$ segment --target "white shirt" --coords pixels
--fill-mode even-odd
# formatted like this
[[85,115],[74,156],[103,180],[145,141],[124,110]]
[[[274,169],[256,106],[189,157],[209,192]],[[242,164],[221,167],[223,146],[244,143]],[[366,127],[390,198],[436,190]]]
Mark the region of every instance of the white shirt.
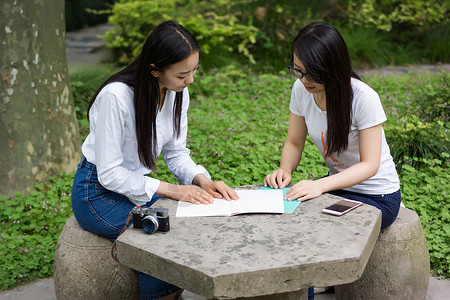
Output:
[[[330,175],[340,172],[360,162],[359,147],[359,131],[365,129],[378,125],[386,121],[386,117],[381,102],[377,93],[365,83],[359,80],[352,78],[351,82],[353,91],[353,98],[351,116],[351,126],[348,143],[348,148],[339,155],[335,153],[328,157],[324,158],[327,166],[330,170]],[[292,113],[304,117],[309,135],[324,157],[326,148],[327,124],[326,111],[322,111],[317,105],[312,94],[307,91],[301,82],[298,79],[294,84],[291,96],[290,109]],[[390,154],[390,150],[385,138],[384,130],[382,130],[382,145],[380,166],[376,175],[352,187],[345,189],[351,191],[371,195],[387,194],[395,192],[400,188],[400,184],[393,160]]]
[[[90,132],[82,146],[82,153],[90,163],[96,165],[99,182],[107,189],[125,195],[136,205],[143,205],[150,200],[158,188],[160,183],[158,179],[146,176],[152,171],[140,163],[137,148],[137,144],[133,98],[133,90],[124,83],[114,82],[104,87],[98,95],[89,112],[90,124]],[[189,105],[189,94],[186,87],[183,92],[183,98],[182,113],[180,123],[180,137],[175,137],[173,131],[173,109],[176,92],[172,91],[167,91],[165,100],[162,109],[157,115],[156,121],[157,143],[157,157],[162,153],[167,166],[177,179],[186,185],[190,185],[197,174],[203,174],[210,179],[210,176],[206,169],[194,163],[190,156],[190,151],[186,147],[187,125],[187,112]]]

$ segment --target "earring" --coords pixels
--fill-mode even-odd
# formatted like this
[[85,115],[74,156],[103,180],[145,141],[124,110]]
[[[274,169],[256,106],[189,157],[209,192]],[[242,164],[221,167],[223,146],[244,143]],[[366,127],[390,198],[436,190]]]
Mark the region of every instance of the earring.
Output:
[[159,76],[159,73],[156,71],[151,71],[152,76],[157,77]]

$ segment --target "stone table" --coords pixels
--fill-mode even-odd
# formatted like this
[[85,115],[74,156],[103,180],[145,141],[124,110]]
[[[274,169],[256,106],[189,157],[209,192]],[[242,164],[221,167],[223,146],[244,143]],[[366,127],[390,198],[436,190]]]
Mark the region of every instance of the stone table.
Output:
[[[166,233],[158,232],[149,235],[139,229],[128,229],[117,240],[117,257],[125,265],[153,276],[210,299],[231,299],[294,292],[315,286],[330,286],[353,282],[361,276],[376,242],[381,227],[381,212],[372,206],[363,205],[343,216],[338,217],[321,213],[321,209],[341,198],[331,195],[325,194],[315,199],[301,203],[293,213],[277,214],[252,214],[227,217],[175,217],[178,202],[167,198],[160,199],[154,206],[168,208],[170,213],[170,231]],[[243,187],[249,189],[258,189],[259,185]]]

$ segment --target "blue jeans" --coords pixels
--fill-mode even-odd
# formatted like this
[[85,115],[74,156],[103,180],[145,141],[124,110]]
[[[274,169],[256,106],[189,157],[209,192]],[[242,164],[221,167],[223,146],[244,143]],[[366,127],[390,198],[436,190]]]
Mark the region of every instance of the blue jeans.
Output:
[[[128,216],[130,212],[135,205],[125,196],[111,191],[104,188],[98,180],[96,168],[94,164],[88,162],[83,155],[77,170],[72,189],[72,207],[75,217],[82,228],[89,231],[108,238],[113,241],[116,239],[125,225]],[[137,271],[138,274],[141,299],[151,300],[160,298],[176,292],[180,290],[180,288],[143,273]],[[155,195],[147,206],[151,206],[160,197]]]

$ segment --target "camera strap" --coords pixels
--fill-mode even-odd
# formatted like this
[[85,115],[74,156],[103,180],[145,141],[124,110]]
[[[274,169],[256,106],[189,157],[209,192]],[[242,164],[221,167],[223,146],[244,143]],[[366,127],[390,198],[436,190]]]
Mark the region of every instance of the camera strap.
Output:
[[111,250],[111,255],[114,260],[119,263],[121,263],[120,262],[117,257],[116,250],[115,252],[117,238],[127,229],[132,217],[132,212],[130,212],[128,216],[127,220],[122,230],[119,234],[116,239],[112,245]]

